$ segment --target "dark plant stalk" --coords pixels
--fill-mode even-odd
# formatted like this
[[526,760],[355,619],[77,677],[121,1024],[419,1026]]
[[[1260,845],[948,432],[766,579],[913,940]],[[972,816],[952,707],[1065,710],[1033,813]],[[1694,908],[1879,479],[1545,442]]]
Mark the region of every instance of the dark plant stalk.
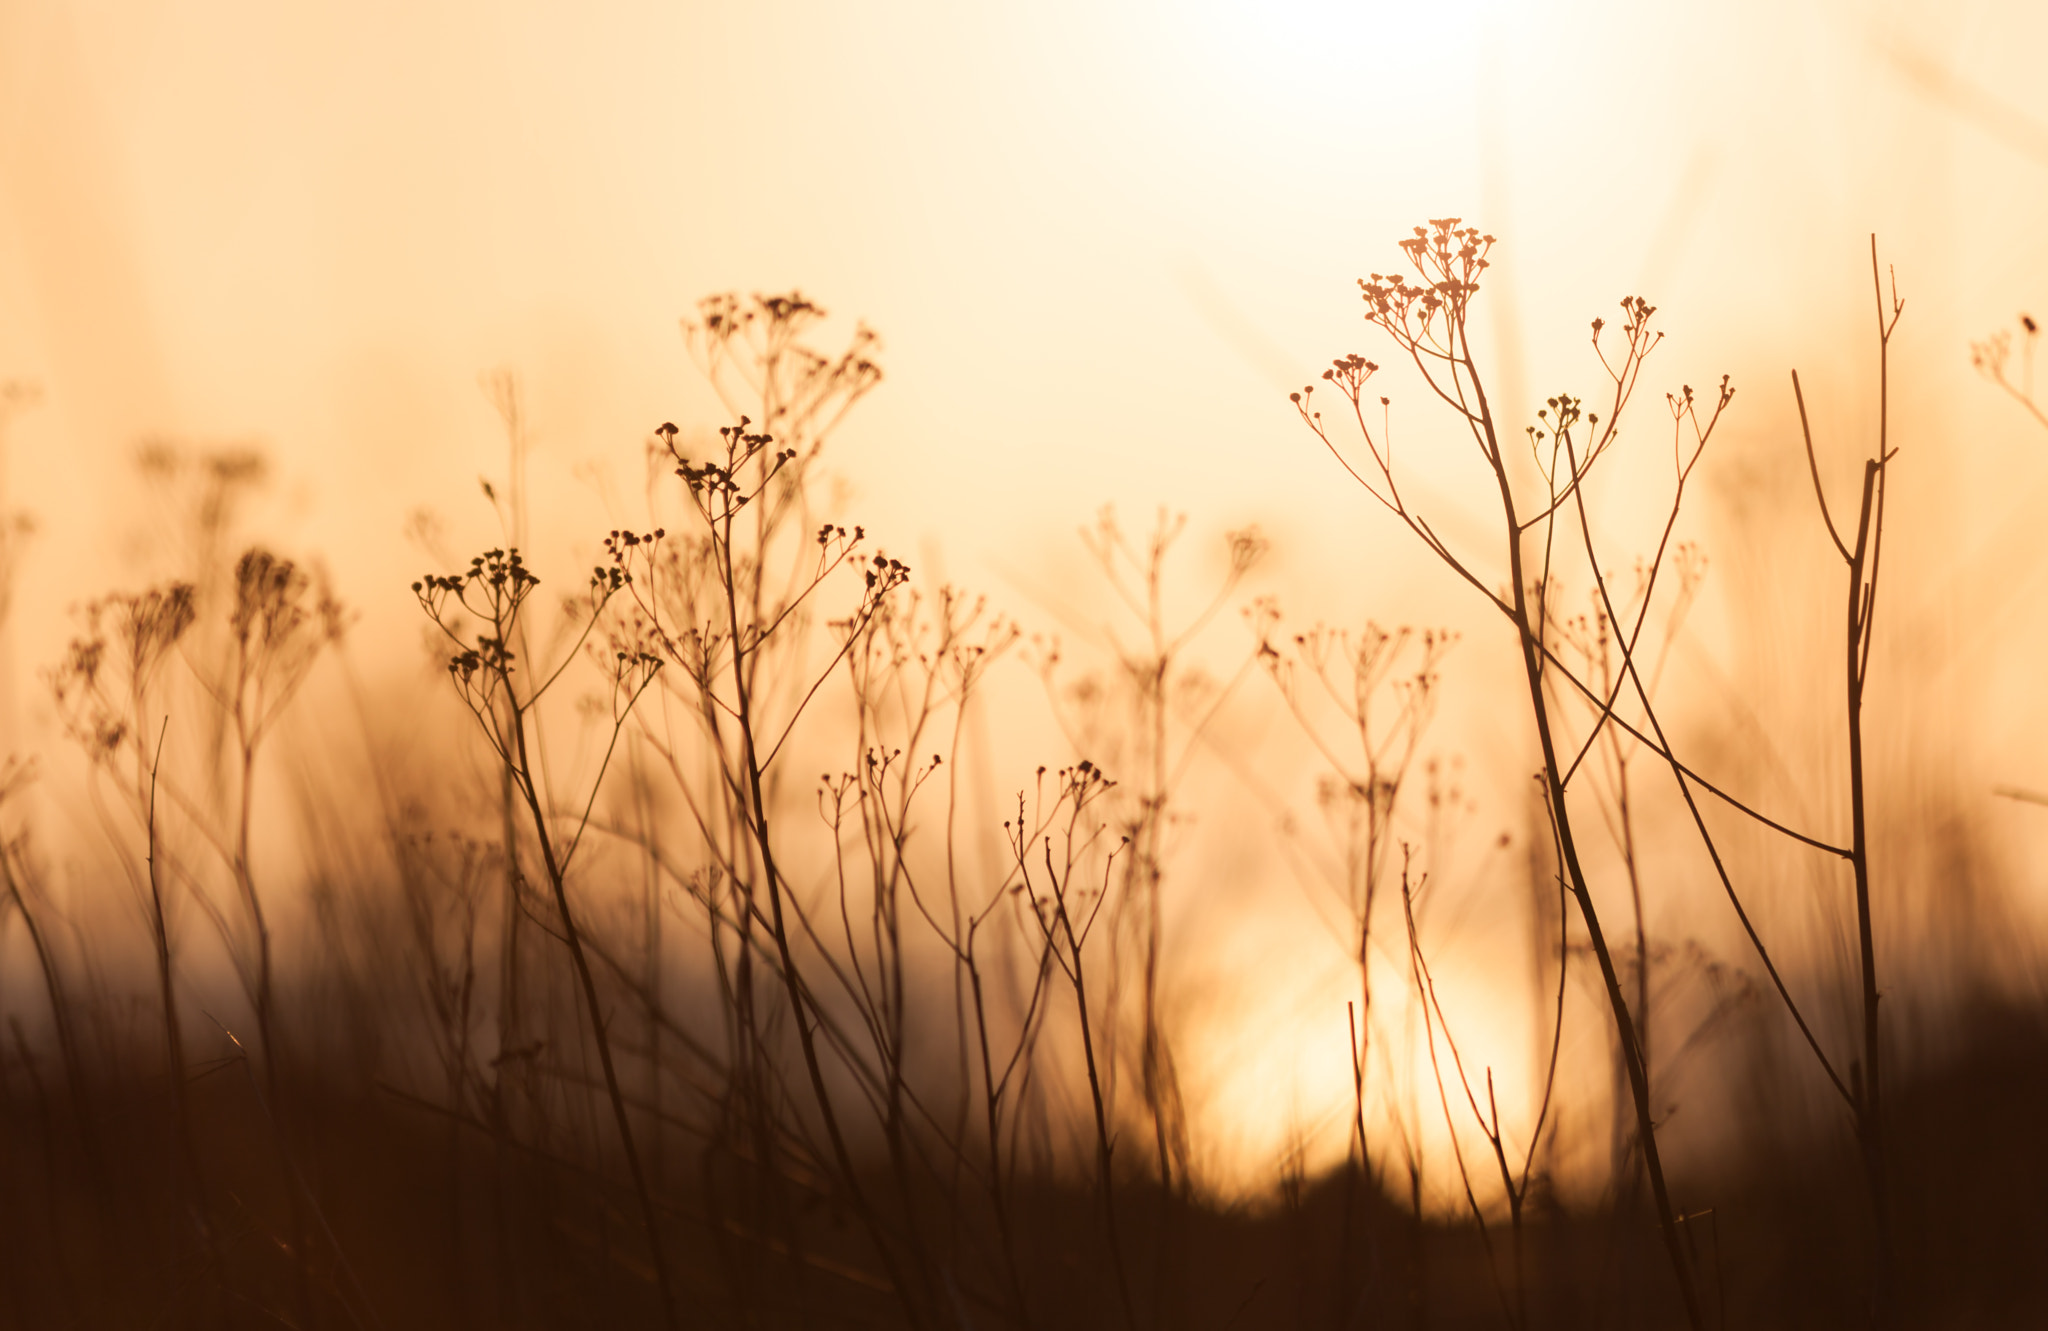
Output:
[[[1467,337],[1467,315],[1493,239],[1440,218],[1401,245],[1425,284],[1416,286],[1395,275],[1361,283],[1369,321],[1382,329],[1411,360],[1437,398],[1462,418],[1499,492],[1508,572],[1508,599],[1495,592],[1404,502],[1394,476],[1390,438],[1376,439],[1364,420],[1360,389],[1377,367],[1356,355],[1339,360],[1322,376],[1345,394],[1370,451],[1377,484],[1344,459],[1309,404],[1309,389],[1292,397],[1303,419],[1356,479],[1451,568],[1505,614],[1515,630],[1542,761],[1542,773],[1566,883],[1580,911],[1616,1025],[1659,1226],[1690,1328],[1704,1331],[1704,1315],[1680,1236],[1657,1144],[1647,1076],[1635,1025],[1581,860],[1566,799],[1565,767],[1555,737],[1543,678],[1550,655],[1542,636],[1543,614],[1532,608],[1523,541],[1538,524],[1548,529],[1565,503],[1579,501],[1585,476],[1615,436],[1616,423],[1653,339],[1646,329],[1653,308],[1637,297],[1625,301],[1627,352],[1618,371],[1611,367],[1617,406],[1584,459],[1573,458],[1566,485],[1553,479],[1548,504],[1525,518],[1519,511],[1494,416]],[[1563,398],[1552,400],[1560,419],[1550,425],[1561,434],[1577,416],[1577,403]]]
[[1869,460],[1865,467],[1857,537],[1849,569],[1845,687],[1852,812],[1852,860],[1857,914],[1863,1029],[1863,1055],[1857,1107],[1858,1131],[1879,1237],[1880,1289],[1889,1284],[1890,1217],[1883,1159],[1879,998],[1874,956],[1862,720],[1867,661],[1862,649],[1867,649],[1870,616],[1875,604],[1877,555],[1881,529],[1881,486],[1883,463]]
[[1147,570],[1145,618],[1151,652],[1139,681],[1141,705],[1147,728],[1148,788],[1144,795],[1132,867],[1138,879],[1143,934],[1141,1071],[1143,1091],[1153,1120],[1159,1174],[1165,1204],[1169,1206],[1177,1185],[1185,1186],[1184,1170],[1179,1169],[1187,1154],[1186,1131],[1178,1081],[1171,1050],[1162,1027],[1159,994],[1162,929],[1162,833],[1167,814],[1167,689],[1172,650],[1166,639],[1161,601],[1164,542],[1155,537]]
[[156,815],[156,800],[161,754],[169,718],[167,714],[159,728],[158,741],[148,764],[145,812],[146,834],[146,870],[150,899],[150,920],[164,1024],[174,1128],[178,1141],[177,1162],[173,1169],[177,1192],[193,1207],[208,1260],[209,1272],[217,1283],[224,1278],[221,1258],[205,1203],[185,1079],[185,1055],[175,993],[170,946],[159,863]]
[[1342,1222],[1338,1253],[1337,1292],[1340,1318],[1352,1300],[1351,1255],[1357,1200],[1361,1179],[1369,1185],[1372,1181],[1364,1118],[1364,1074],[1358,1025],[1356,1003],[1347,999],[1348,1049],[1352,1072],[1353,1120],[1350,1126],[1353,1146],[1358,1154],[1357,1165],[1344,1170],[1344,1192]]
[[1895,1254],[1885,1156],[1882,1090],[1881,996],[1876,973],[1864,765],[1863,718],[1879,578],[1888,465],[1896,451],[1889,443],[1889,343],[1903,308],[1894,279],[1889,306],[1880,269],[1875,234],[1871,238],[1871,263],[1879,348],[1878,455],[1864,462],[1857,527],[1853,546],[1845,543],[1829,512],[1797,372],[1792,377],[1807,457],[1823,522],[1847,569],[1844,645],[1844,685],[1852,831],[1850,852],[1857,916],[1863,1054],[1851,1070],[1850,1098],[1875,1228],[1873,1300],[1880,1325],[1890,1325],[1896,1317],[1893,1286]]
[[[1515,503],[1504,465],[1494,468],[1509,536],[1508,552],[1513,593],[1512,620],[1519,636],[1523,667],[1543,761],[1543,774],[1569,888],[1580,911],[1616,1026],[1630,1085],[1642,1153],[1661,1230],[1689,1324],[1697,1331],[1704,1331],[1705,1324],[1690,1266],[1683,1249],[1657,1143],[1646,1068],[1633,1017],[1579,857],[1544,690],[1542,652],[1528,605]],[[1483,427],[1489,440],[1495,436],[1492,418],[1475,375],[1472,382]]]
[[1435,1029],[1442,1028],[1462,1081],[1463,1067],[1435,994],[1434,985],[1423,954],[1415,918],[1411,884],[1404,873],[1402,894],[1412,981],[1423,1006],[1424,1029],[1431,1068],[1462,1189],[1480,1239],[1489,1280],[1500,1303],[1504,1320],[1519,1331],[1523,1324],[1500,1274],[1491,1231],[1476,1196],[1455,1125],[1437,1051]]
[[735,711],[746,800],[742,818],[759,855],[770,906],[770,930],[812,1092],[820,1111],[834,1157],[856,1208],[913,1326],[922,1326],[925,1319],[904,1278],[885,1233],[861,1184],[823,1073],[800,972],[794,958],[784,908],[783,887],[770,836],[762,759],[758,751],[750,676],[750,655],[740,621],[741,581],[735,567],[732,532],[736,508],[728,494],[726,505],[712,529],[718,534],[717,557],[733,660]]
[[[258,745],[244,710],[239,686],[232,710],[239,750],[239,797],[232,872],[256,933],[258,955],[254,999],[259,1038],[263,1053],[265,1093],[272,1122],[274,1144],[285,1179],[291,1229],[294,1293],[300,1317],[310,1326],[314,1321],[309,1230],[288,1134],[288,1115],[281,1092],[280,1057],[274,1018],[272,945],[271,935],[251,871],[250,839],[253,810],[253,777]],[[238,686],[246,683],[246,672],[238,677]]]
[[989,1191],[1003,1257],[1005,1274],[1019,1326],[1028,1330],[1032,1324],[1018,1257],[1014,1228],[1004,1182],[1005,1172],[1000,1150],[1002,1090],[993,1072],[982,972],[974,957],[971,932],[963,958],[970,988],[984,1092],[982,1099],[988,1150]]
[[[446,576],[431,574],[412,585],[423,612],[459,650],[448,662],[458,692],[490,742],[503,774],[510,778],[531,823],[589,1018],[589,1029],[599,1053],[608,1096],[638,1200],[667,1326],[679,1326],[678,1311],[649,1182],[640,1158],[616,1068],[606,1021],[580,931],[566,893],[567,862],[578,848],[628,715],[658,673],[659,662],[643,652],[617,651],[613,675],[613,726],[589,797],[566,846],[557,846],[543,798],[528,732],[529,715],[583,647],[610,597],[626,584],[622,569],[599,570],[590,583],[589,617],[564,660],[520,697],[514,678],[516,654],[509,647],[522,630],[522,605],[540,581],[525,568],[519,551],[495,549],[473,559],[468,572]],[[452,622],[458,609],[478,616],[490,630],[464,639]]]
[[1889,342],[1903,307],[1894,284],[1888,312],[1879,273],[1876,235],[1871,236],[1872,274],[1880,352],[1879,435],[1877,457],[1866,462],[1862,510],[1859,517],[1858,554],[1868,553],[1867,567],[1860,558],[1853,564],[1848,643],[1846,676],[1852,781],[1853,839],[1863,1005],[1865,1081],[1860,1112],[1864,1158],[1878,1233],[1880,1318],[1890,1321],[1894,1254],[1889,1192],[1886,1176],[1881,1085],[1881,1038],[1870,885],[1862,732],[1862,717],[1876,609],[1888,464],[1895,452],[1889,444]]
[[[995,1071],[984,975],[976,949],[980,927],[1014,895],[1010,877],[996,883],[993,895],[982,912],[965,920],[964,940],[957,948],[957,959],[969,985],[972,1018],[983,1089],[982,1104],[989,1170],[988,1190],[1002,1248],[1005,1273],[1019,1326],[1028,1330],[1033,1323],[1018,1256],[1014,1222],[1005,1178],[1015,1170],[1014,1156],[1007,1169],[1003,1157],[1003,1109],[1013,1075],[1029,1057],[1055,959],[1057,939],[1038,916],[1040,950],[1021,1020],[1021,1031],[1000,1076]],[[1014,854],[1021,887],[1030,893],[1022,847],[1027,843],[1023,801],[1020,795]]]
[[56,959],[42,924],[23,890],[23,880],[29,871],[17,843],[0,842],[0,881],[25,923],[43,978],[80,1143],[93,1184],[95,1197],[107,1220],[112,1221],[113,1194],[98,1134],[91,1128],[95,1118],[71,1005]]
[[[1168,553],[1185,526],[1185,518],[1161,511],[1151,536],[1141,549],[1127,538],[1106,507],[1092,532],[1083,530],[1083,543],[1101,567],[1113,591],[1143,630],[1142,646],[1126,649],[1112,639],[1122,673],[1131,687],[1139,741],[1133,766],[1141,766],[1145,778],[1122,822],[1130,843],[1118,929],[1134,936],[1139,955],[1139,1081],[1152,1128],[1165,1225],[1171,1231],[1174,1201],[1185,1202],[1189,1183],[1189,1149],[1186,1111],[1160,993],[1165,962],[1163,930],[1166,836],[1174,790],[1192,746],[1175,759],[1169,753],[1169,723],[1174,691],[1188,676],[1176,663],[1184,648],[1212,620],[1266,547],[1254,529],[1229,534],[1230,569],[1206,606],[1178,628],[1168,627],[1164,602],[1164,574]],[[1176,1243],[1169,1231],[1155,1250],[1155,1283],[1163,1295],[1172,1292],[1167,1266]],[[1112,1047],[1106,1059],[1112,1080],[1121,1065]],[[1118,987],[1113,981],[1108,1007],[1120,1011]],[[1195,723],[1191,740],[1199,738],[1208,718]],[[1043,666],[1048,682],[1057,652]]]
[[654,1176],[664,1177],[665,1139],[661,1126],[663,1120],[662,1029],[660,1011],[663,972],[658,835],[651,791],[641,764],[639,745],[629,736],[632,795],[640,834],[646,846],[642,858],[642,925],[644,960],[645,1037],[647,1041],[647,1093],[654,1133],[650,1151]]
[[1127,1331],[1137,1331],[1137,1315],[1133,1302],[1116,1211],[1111,1135],[1107,1126],[1104,1095],[1093,1041],[1080,936],[1076,934],[1067,900],[1067,885],[1053,868],[1049,839],[1045,852],[1057,928],[1066,935],[1071,965],[1067,973],[1074,989],[1095,1127],[1098,1183],[1104,1214],[1105,1232]]
[[[1643,1159],[1660,1228],[1690,1327],[1704,1331],[1705,1323],[1692,1272],[1682,1244],[1658,1145],[1642,1046],[1578,851],[1544,685],[1545,654],[1536,617],[1530,608],[1522,542],[1525,525],[1520,518],[1486,393],[1464,343],[1461,313],[1454,361],[1470,391],[1472,420],[1483,441],[1502,505],[1511,592],[1510,619],[1518,635],[1524,673],[1542,758],[1542,773],[1568,887],[1578,906],[1616,1026],[1630,1086]],[[1571,487],[1575,497],[1581,490],[1576,480]]]
[[[514,704],[512,728],[519,792],[526,804],[562,926],[563,936],[574,964],[605,1079],[606,1089],[640,1207],[666,1323],[671,1329],[681,1324],[650,1185],[640,1158],[615,1064],[603,1011],[583,942],[566,894],[565,872],[548,829],[548,816],[540,803],[529,763],[524,708]],[[512,697],[509,669],[499,665],[500,679],[508,698]]]

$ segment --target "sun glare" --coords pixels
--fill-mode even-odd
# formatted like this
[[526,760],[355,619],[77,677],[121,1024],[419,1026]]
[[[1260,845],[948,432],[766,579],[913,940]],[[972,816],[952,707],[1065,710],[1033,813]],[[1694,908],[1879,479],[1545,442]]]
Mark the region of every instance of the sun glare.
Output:
[[[1274,1203],[1279,1182],[1291,1168],[1312,1179],[1355,1159],[1357,1100],[1348,1045],[1360,1000],[1357,972],[1332,945],[1320,965],[1243,964],[1242,973],[1259,979],[1232,985],[1228,1015],[1204,1012],[1189,1044],[1200,1137],[1210,1145],[1204,1182],[1221,1197],[1257,1205]],[[1421,1172],[1424,1202],[1439,1217],[1469,1214],[1469,1205],[1453,1153],[1452,1132],[1466,1155],[1474,1194],[1489,1211],[1502,1200],[1472,1104],[1488,1109],[1488,1075],[1511,1154],[1525,1142],[1539,1106],[1528,1095],[1532,1031],[1519,1012],[1525,999],[1498,965],[1452,964],[1434,976],[1451,1032],[1436,1018],[1427,1034],[1409,976],[1384,959],[1375,968],[1374,1005],[1364,1077],[1364,1124],[1377,1175],[1405,1182],[1411,1163]],[[1553,1149],[1565,1160],[1577,1155],[1576,1143],[1553,1139]],[[1553,1179],[1569,1193],[1581,1180]]]
[[[1235,112],[1266,106],[1261,118],[1308,136],[1333,127],[1319,124],[1315,116],[1369,103],[1395,104],[1417,99],[1410,110],[1426,117],[1443,111],[1428,107],[1430,97],[1463,90],[1458,86],[1473,76],[1481,50],[1510,12],[1507,0],[1447,0],[1443,3],[1340,3],[1335,0],[1281,0],[1267,5],[1239,0],[1206,0],[1173,9],[1177,19],[1161,33],[1165,50],[1173,50],[1177,39]],[[1342,127],[1355,133],[1364,126],[1347,119]]]

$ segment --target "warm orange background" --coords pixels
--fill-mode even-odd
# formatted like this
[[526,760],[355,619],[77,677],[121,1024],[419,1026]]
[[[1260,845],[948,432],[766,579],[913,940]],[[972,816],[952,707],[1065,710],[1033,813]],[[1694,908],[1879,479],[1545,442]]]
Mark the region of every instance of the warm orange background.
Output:
[[[1868,236],[1875,231],[1909,304],[1894,353],[1903,499],[1891,626],[1911,744],[2013,836],[2039,835],[2025,808],[1987,802],[1994,783],[2048,787],[2036,646],[2048,581],[2033,538],[2048,507],[2048,440],[1971,372],[1967,346],[2028,308],[2048,312],[2048,9],[2025,3],[1199,3],[887,4],[47,4],[0,2],[0,375],[39,383],[44,400],[10,425],[6,502],[37,517],[12,633],[15,745],[53,742],[34,672],[55,656],[71,603],[162,572],[128,458],[141,438],[260,442],[277,466],[254,526],[294,554],[324,558],[364,620],[353,649],[367,672],[413,670],[418,613],[402,589],[423,558],[401,535],[415,509],[437,510],[461,549],[495,534],[475,478],[503,469],[503,440],[476,376],[500,365],[521,372],[533,412],[537,543],[567,557],[631,511],[639,440],[660,419],[716,423],[675,327],[703,293],[796,288],[882,332],[889,377],[837,446],[847,511],[895,549],[1043,620],[1084,562],[1071,531],[1112,500],[1136,529],[1158,503],[1190,511],[1198,539],[1255,520],[1277,541],[1265,579],[1304,615],[1475,620],[1392,527],[1339,481],[1285,402],[1334,353],[1372,352],[1353,287],[1422,218],[1459,214],[1503,238],[1487,299],[1501,388],[1517,403],[1592,382],[1582,330],[1626,292],[1650,297],[1672,334],[1645,386],[1737,379],[1722,468],[1692,532],[1742,587],[1741,515],[1763,463],[1796,439],[1786,369],[1801,367],[1844,490],[1872,419]],[[1445,513],[1464,473],[1428,447],[1438,425],[1411,389],[1403,455]],[[1696,624],[1705,654],[1740,655],[1717,635],[1733,607],[1710,596]],[[1641,498],[1624,488],[1605,497],[1621,520]]]

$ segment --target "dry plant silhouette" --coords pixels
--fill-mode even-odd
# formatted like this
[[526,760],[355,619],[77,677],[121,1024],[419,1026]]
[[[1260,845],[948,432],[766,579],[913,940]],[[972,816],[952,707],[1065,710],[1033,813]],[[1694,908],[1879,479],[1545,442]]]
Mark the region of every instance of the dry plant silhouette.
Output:
[[[1659,1148],[1647,1038],[1649,953],[1641,938],[1642,894],[1617,731],[1664,759],[1734,912],[1810,1051],[1853,1114],[1875,1225],[1870,1307],[1884,1323],[1895,1316],[1887,1174],[1882,1127],[1879,993],[1874,953],[1862,735],[1863,699],[1870,663],[1890,448],[1886,429],[1890,339],[1903,308],[1894,288],[1887,299],[1872,237],[1872,276],[1878,303],[1879,393],[1877,456],[1866,463],[1852,550],[1830,513],[1796,372],[1792,377],[1822,522],[1847,567],[1846,682],[1851,845],[1839,847],[1786,826],[1699,775],[1674,752],[1639,648],[1666,559],[1677,561],[1680,611],[1696,582],[1672,543],[1688,484],[1735,392],[1725,375],[1710,401],[1699,401],[1690,385],[1665,397],[1673,430],[1671,496],[1656,547],[1643,564],[1627,613],[1618,607],[1586,499],[1591,477],[1614,445],[1648,359],[1663,337],[1651,327],[1656,310],[1640,297],[1623,298],[1619,345],[1603,345],[1604,319],[1592,320],[1592,346],[1607,383],[1593,410],[1568,392],[1549,398],[1526,431],[1533,485],[1522,487],[1469,337],[1469,319],[1494,240],[1452,217],[1418,228],[1400,247],[1420,282],[1397,272],[1360,281],[1368,322],[1385,334],[1474,443],[1501,508],[1503,587],[1489,583],[1472,556],[1453,550],[1403,496],[1394,468],[1390,400],[1381,396],[1378,425],[1369,417],[1366,385],[1379,367],[1355,353],[1338,360],[1321,377],[1341,394],[1368,460],[1348,461],[1314,406],[1312,385],[1293,396],[1302,419],[1374,500],[1410,529],[1444,565],[1502,612],[1516,636],[1541,758],[1541,779],[1563,887],[1575,903],[1609,1008],[1637,1122],[1635,1142],[1685,1321],[1696,1328],[1706,1325],[1705,1306]],[[1699,802],[1703,793],[1803,846],[1848,861],[1854,876],[1862,1015],[1861,1050],[1846,1082],[1813,1033],[1754,924]],[[1639,930],[1637,1004],[1630,1004],[1580,847],[1569,788],[1603,738],[1617,835]],[[1522,1203],[1549,1099],[1547,1086],[1518,1181],[1507,1159],[1488,1074],[1488,1108],[1483,1112],[1453,1046],[1458,1080],[1499,1166],[1519,1255]],[[1592,633],[1559,634],[1554,602],[1564,566],[1590,582],[1596,602]],[[1567,730],[1566,700],[1585,702],[1589,717],[1578,736]],[[1591,669],[1574,670],[1559,653],[1567,642]],[[1527,1307],[1504,1296],[1504,1311],[1518,1325]],[[1412,942],[1420,988],[1430,986],[1419,948]],[[1483,1234],[1486,1221],[1475,1198],[1471,1208]]]
[[[644,517],[590,537],[583,567],[562,573],[529,550],[526,417],[516,377],[484,381],[509,443],[506,480],[483,483],[504,539],[411,583],[433,655],[407,708],[369,702],[348,658],[348,617],[314,562],[240,540],[237,507],[263,470],[248,451],[144,451],[177,533],[178,577],[80,602],[75,640],[43,677],[102,842],[87,854],[48,850],[23,792],[61,777],[12,752],[0,772],[0,993],[9,1026],[0,1071],[0,1318],[28,1326],[1352,1327],[2011,1325],[2048,1294],[2026,1255],[2048,1237],[2019,1180],[2040,1177],[2041,1013],[1983,984],[1936,1003],[1893,922],[1868,737],[1890,480],[1891,339],[1904,307],[1873,246],[1879,434],[1847,504],[1796,373],[1789,402],[1818,509],[1812,550],[1842,560],[1839,638],[1777,686],[1834,719],[1840,758],[1802,777],[1831,833],[1746,792],[1762,766],[1694,747],[1722,699],[1691,696],[1682,657],[1708,566],[1686,523],[1734,388],[1648,395],[1658,311],[1636,296],[1590,329],[1591,394],[1549,396],[1528,423],[1495,397],[1470,331],[1493,238],[1445,218],[1400,243],[1410,271],[1362,280],[1366,319],[1428,408],[1412,423],[1362,354],[1341,357],[1293,402],[1353,482],[1509,632],[1288,624],[1274,595],[1246,596],[1263,538],[1232,532],[1221,576],[1186,611],[1168,590],[1184,518],[1134,538],[1106,511],[1083,538],[1121,610],[1097,675],[1077,679],[1056,643],[956,587],[931,587],[821,498],[832,436],[883,377],[873,333],[819,351],[826,312],[800,294],[710,298],[685,327],[690,354],[729,414],[714,431],[662,423],[644,440]],[[1313,1167],[1306,1125],[1248,1199],[1207,1177],[1178,916],[1248,909],[1189,846],[1217,784],[1261,780],[1232,748],[1269,729],[1308,763],[1241,804],[1315,810],[1345,990],[1317,1028],[1348,1070]],[[1479,831],[1437,723],[1463,706],[1457,667],[1496,654],[1513,665],[1519,720],[1489,756],[1534,779],[1525,854]],[[1409,438],[1447,434],[1495,520],[1488,544],[1450,539],[1408,479]],[[1524,999],[1480,1014],[1459,945],[1525,926],[1534,961]],[[1601,487],[1623,447],[1669,451],[1664,497],[1617,518]],[[2034,417],[2031,320],[1975,349],[1979,368]],[[1801,882],[1855,942],[1837,969],[1784,925]],[[292,723],[313,696],[361,732],[364,776]],[[1243,612],[1253,644],[1226,678],[1208,671],[1198,636],[1227,609]],[[1496,1063],[1481,1018],[1537,1033],[1527,1070]],[[1219,820],[1269,860],[1297,853],[1233,807]],[[1906,1018],[1950,1036],[1940,1059],[1900,1036]],[[1700,881],[1728,928],[1692,931]],[[1019,743],[1038,751],[1021,769],[974,776]],[[0,575],[21,570],[12,524]]]

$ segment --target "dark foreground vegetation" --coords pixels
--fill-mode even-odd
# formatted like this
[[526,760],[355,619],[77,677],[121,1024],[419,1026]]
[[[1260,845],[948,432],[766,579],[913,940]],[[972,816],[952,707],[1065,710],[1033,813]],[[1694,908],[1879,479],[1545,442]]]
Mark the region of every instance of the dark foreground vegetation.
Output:
[[[490,1125],[384,1085],[368,1048],[286,1088],[299,1110],[295,1156],[303,1187],[320,1202],[319,1235],[302,1264],[287,1240],[293,1217],[270,1146],[274,1130],[241,1063],[208,1059],[196,1069],[191,1106],[213,1253],[170,1177],[176,1144],[162,1079],[95,1082],[87,1115],[16,1056],[11,1062],[0,1178],[10,1202],[0,1218],[0,1315],[16,1327],[266,1326],[291,1323],[303,1278],[320,1326],[658,1326],[664,1316],[631,1193],[616,1154],[579,1148],[570,1131],[504,1148]],[[1142,1181],[1118,1198],[1140,1325],[1195,1327],[1497,1327],[1504,1321],[1481,1240],[1471,1223],[1416,1222],[1401,1203],[1341,1177],[1309,1180],[1254,1211],[1169,1199]],[[2038,1184],[2048,1173],[2038,1116],[2048,1085],[2048,1029],[2036,1013],[1978,1012],[1974,1036],[1946,1063],[1902,1083],[1891,1106],[1904,1148],[1895,1160],[1909,1326],[2031,1326],[2048,1299]],[[766,1234],[742,1223],[743,1161],[706,1159],[703,1138],[675,1131],[658,1178],[660,1232],[686,1326],[901,1326],[909,1323],[855,1221],[817,1191],[789,1184],[791,1213]],[[1760,1116],[1743,1166],[1698,1187],[1717,1201],[1694,1240],[1712,1325],[1792,1328],[1869,1326],[1865,1214],[1853,1151],[1773,1134]],[[1549,1327],[1679,1326],[1654,1229],[1639,1208],[1593,1212],[1541,1212],[1528,1221],[1530,1324]],[[1021,1185],[1011,1207],[1033,1326],[1121,1326],[1095,1199],[1084,1185]],[[933,1325],[1014,1325],[988,1221],[934,1187],[918,1208],[957,1300]]]
[[[1748,1327],[2025,1325],[2047,1308],[2048,1014],[1972,970],[1969,907],[1986,889],[1967,849],[1886,869],[1887,852],[1959,834],[1875,826],[1863,739],[1896,451],[1887,433],[1891,338],[1904,307],[1872,244],[1879,433],[1849,481],[1822,456],[1796,375],[1816,549],[1840,562],[1820,683],[1836,758],[1812,775],[1826,823],[1806,828],[1685,747],[1681,707],[1660,697],[1666,655],[1704,574],[1679,518],[1733,388],[1676,389],[1643,425],[1635,388],[1660,337],[1644,300],[1591,327],[1598,393],[1549,397],[1532,424],[1490,399],[1465,327],[1493,241],[1447,218],[1402,243],[1410,271],[1361,282],[1368,321],[1449,419],[1501,514],[1492,549],[1450,541],[1405,494],[1371,360],[1345,356],[1295,401],[1314,440],[1508,632],[1458,649],[1512,655],[1536,799],[1523,862],[1478,889],[1533,919],[1535,1083],[1499,1087],[1445,1008],[1434,828],[1445,778],[1424,752],[1449,634],[1289,627],[1268,600],[1243,607],[1257,647],[1245,674],[1281,701],[1325,760],[1317,802],[1334,838],[1328,884],[1355,968],[1346,1163],[1315,1172],[1289,1155],[1254,1202],[1217,1201],[1177,1060],[1169,914],[1196,880],[1175,858],[1189,757],[1222,699],[1187,653],[1264,551],[1255,532],[1234,534],[1214,601],[1181,618],[1161,591],[1175,523],[1134,540],[1106,516],[1087,539],[1134,628],[1105,680],[1069,688],[1056,649],[884,553],[862,528],[810,508],[820,450],[880,374],[865,332],[834,357],[808,345],[822,312],[799,296],[708,301],[689,328],[693,353],[734,414],[714,437],[662,424],[648,440],[647,521],[603,534],[586,574],[529,567],[518,393],[494,386],[512,449],[500,544],[412,584],[460,728],[413,719],[432,742],[374,741],[372,771],[345,795],[270,744],[349,623],[309,569],[258,547],[230,556],[233,499],[256,465],[242,456],[144,459],[192,511],[188,577],[82,606],[77,640],[45,677],[55,714],[86,761],[105,854],[49,856],[23,814],[36,766],[11,760],[2,782],[0,1320],[15,1327]],[[978,699],[1006,655],[1045,674],[1067,733],[992,815],[971,789]],[[1628,418],[1630,447],[1670,441],[1668,491],[1624,580],[1587,495]],[[1745,950],[1715,958],[1653,924],[1677,864],[1705,880]],[[1835,965],[1779,941],[1759,900],[1790,882],[1827,887]],[[1590,1077],[1613,1088],[1601,1179],[1569,1178],[1563,1107]],[[1677,1148],[1672,1089],[1713,1081],[1714,1141]],[[1915,899],[1941,893],[1963,923],[1915,948]],[[2005,339],[1978,363],[2032,410]],[[1568,1027],[1598,1013],[1595,1068],[1567,1056]],[[263,832],[289,822],[300,868],[282,872]]]

